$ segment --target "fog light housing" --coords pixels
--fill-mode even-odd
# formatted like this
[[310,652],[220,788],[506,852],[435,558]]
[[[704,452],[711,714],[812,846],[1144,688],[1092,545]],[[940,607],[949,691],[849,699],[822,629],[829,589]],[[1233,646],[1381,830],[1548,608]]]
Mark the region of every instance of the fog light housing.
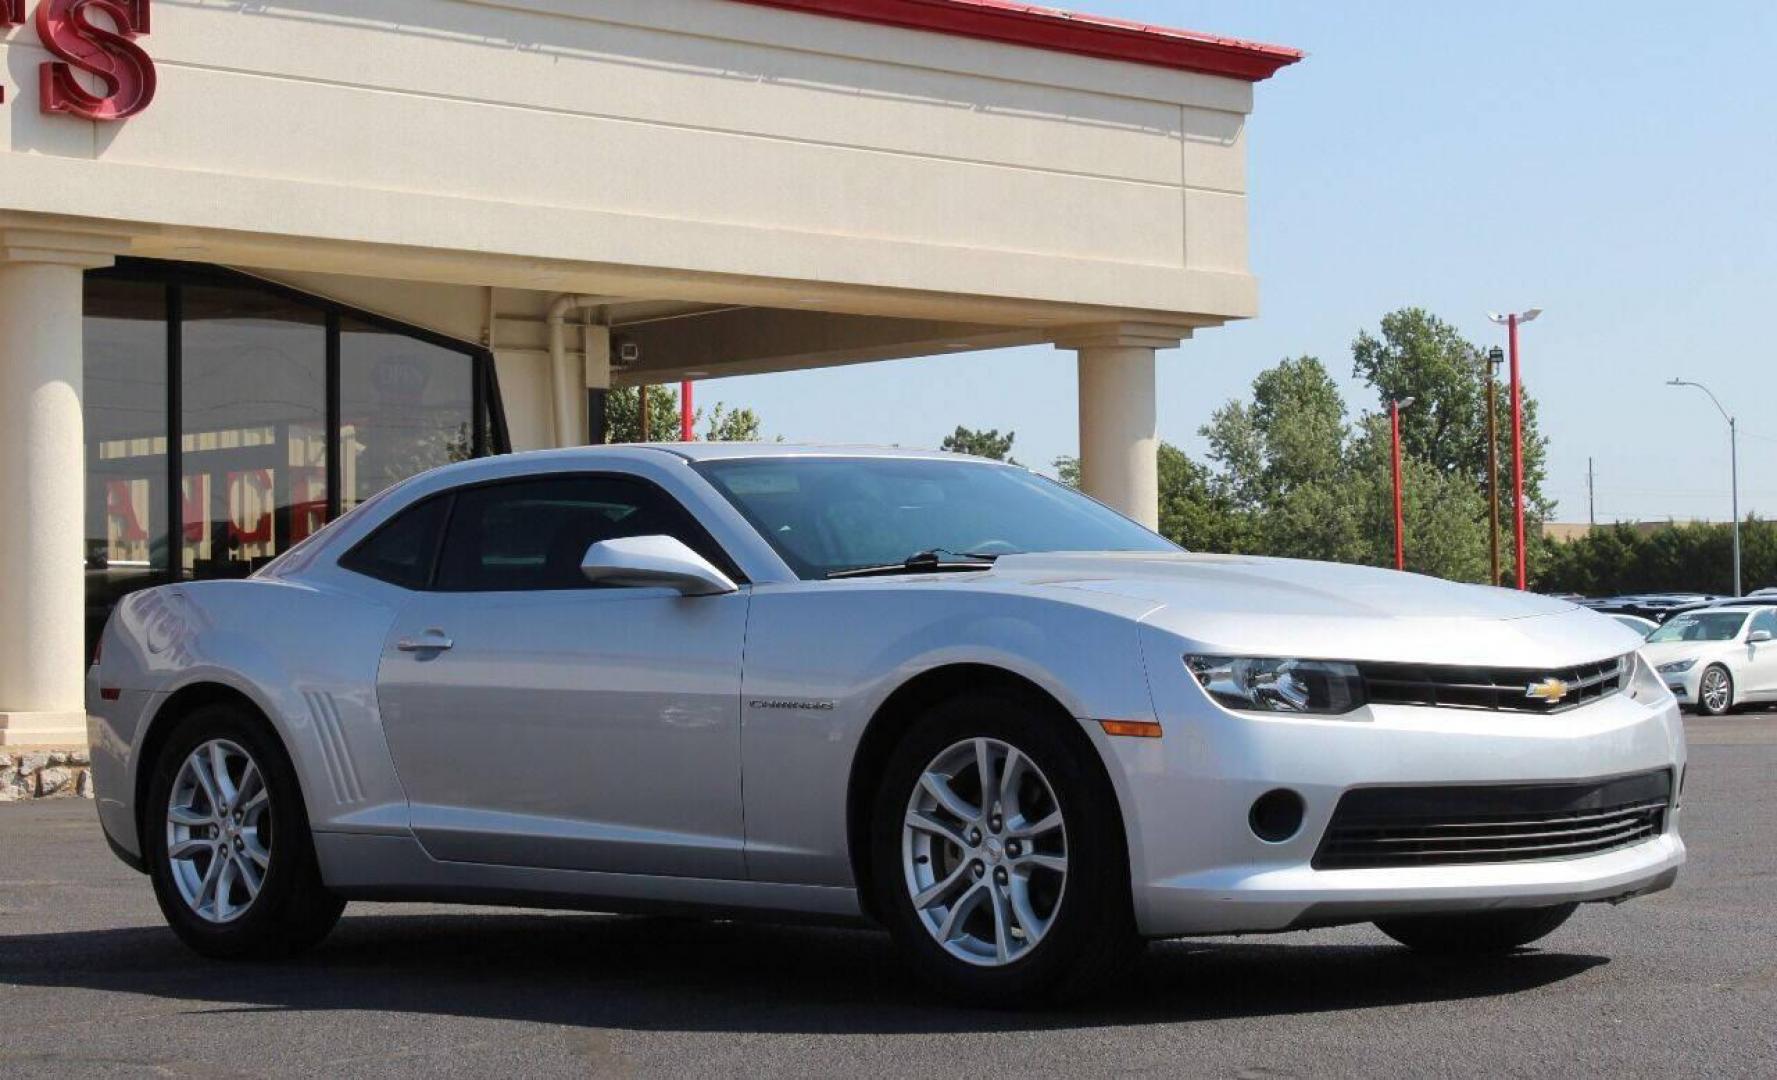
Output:
[[1305,816],[1305,802],[1297,792],[1287,789],[1275,789],[1263,795],[1254,802],[1249,813],[1249,826],[1256,837],[1268,843],[1280,843],[1290,840],[1300,832]]

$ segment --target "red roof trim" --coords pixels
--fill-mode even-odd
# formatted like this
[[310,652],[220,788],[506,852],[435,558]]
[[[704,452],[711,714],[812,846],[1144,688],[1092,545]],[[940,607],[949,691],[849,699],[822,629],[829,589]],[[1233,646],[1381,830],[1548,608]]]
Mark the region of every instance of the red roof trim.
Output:
[[1304,56],[1299,50],[1097,16],[1075,14],[1003,0],[739,0],[746,3],[861,21],[1235,78],[1255,82],[1265,79]]

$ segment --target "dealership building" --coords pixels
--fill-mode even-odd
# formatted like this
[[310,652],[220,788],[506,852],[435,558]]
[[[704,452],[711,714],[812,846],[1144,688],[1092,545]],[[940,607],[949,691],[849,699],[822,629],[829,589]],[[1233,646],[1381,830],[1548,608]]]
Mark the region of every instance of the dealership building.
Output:
[[390,482],[471,455],[602,441],[606,389],[899,358],[1041,343],[1077,352],[1082,485],[1138,520],[1156,521],[1155,357],[1201,330],[1257,314],[1248,256],[1244,129],[1257,83],[1300,57],[1291,49],[983,0],[385,0],[0,0],[0,506],[0,747],[84,743],[83,675],[93,633],[118,595],[150,584],[244,575]]

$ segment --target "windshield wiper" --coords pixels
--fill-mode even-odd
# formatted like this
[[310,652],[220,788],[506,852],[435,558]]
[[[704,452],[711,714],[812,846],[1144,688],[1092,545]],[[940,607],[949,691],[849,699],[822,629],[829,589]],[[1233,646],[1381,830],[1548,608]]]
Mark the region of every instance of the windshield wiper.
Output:
[[833,571],[826,574],[827,579],[855,578],[913,573],[934,573],[980,571],[991,569],[999,554],[985,553],[955,553],[939,547],[914,554],[899,563],[858,567]]

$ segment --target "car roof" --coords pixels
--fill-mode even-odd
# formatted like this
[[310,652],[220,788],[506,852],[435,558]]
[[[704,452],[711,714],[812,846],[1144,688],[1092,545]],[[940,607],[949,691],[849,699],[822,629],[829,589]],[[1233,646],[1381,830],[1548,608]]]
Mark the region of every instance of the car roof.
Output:
[[647,444],[652,448],[676,455],[693,462],[746,459],[832,457],[859,457],[901,459],[973,461],[988,460],[950,452],[889,446],[826,444],[795,444],[752,442],[687,442]]
[[[830,444],[796,444],[768,442],[662,442],[595,445],[528,451],[503,456],[505,460],[554,460],[566,466],[618,459],[634,459],[639,455],[667,455],[691,462],[750,459],[867,458],[925,460],[1003,464],[990,459],[943,451],[887,446]],[[476,459],[483,462],[500,459]]]

